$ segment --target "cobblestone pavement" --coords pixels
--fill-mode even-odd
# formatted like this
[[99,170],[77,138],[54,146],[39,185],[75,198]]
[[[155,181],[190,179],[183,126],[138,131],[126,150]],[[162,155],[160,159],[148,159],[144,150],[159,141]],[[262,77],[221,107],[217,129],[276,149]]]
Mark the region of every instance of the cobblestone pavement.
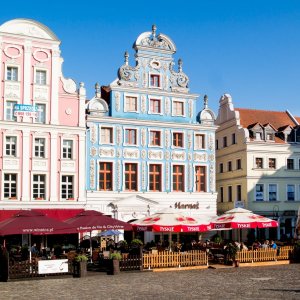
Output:
[[89,273],[89,277],[81,278],[55,278],[35,280],[13,281],[6,283],[0,283],[0,299],[31,299],[59,299],[63,300],[68,299],[153,299],[231,299],[300,299],[300,264],[289,265],[260,267],[249,267],[237,268],[163,272],[123,272],[119,275],[111,276],[101,273]]

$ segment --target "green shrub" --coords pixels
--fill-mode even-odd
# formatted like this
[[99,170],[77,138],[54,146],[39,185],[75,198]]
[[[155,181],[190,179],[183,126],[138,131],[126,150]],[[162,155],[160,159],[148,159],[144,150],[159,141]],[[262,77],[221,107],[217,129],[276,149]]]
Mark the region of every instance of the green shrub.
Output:
[[122,255],[118,252],[113,252],[115,253],[110,253],[109,258],[111,259],[118,260],[122,260]]

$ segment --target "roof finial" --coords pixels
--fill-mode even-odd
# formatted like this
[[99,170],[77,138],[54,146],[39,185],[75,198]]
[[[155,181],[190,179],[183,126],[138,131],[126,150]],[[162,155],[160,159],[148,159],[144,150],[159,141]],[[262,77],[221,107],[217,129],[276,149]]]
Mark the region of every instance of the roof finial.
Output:
[[183,63],[181,57],[178,61],[178,72],[182,72],[182,67]]
[[155,24],[153,24],[152,27],[152,31],[153,39],[157,38],[156,37],[156,32],[157,28]]
[[128,51],[125,51],[124,55],[125,61],[125,65],[128,65],[128,61],[129,55]]
[[100,86],[98,82],[95,84],[95,96],[98,98],[102,97],[100,95]]
[[208,107],[208,97],[206,94],[204,97],[204,109],[207,109]]

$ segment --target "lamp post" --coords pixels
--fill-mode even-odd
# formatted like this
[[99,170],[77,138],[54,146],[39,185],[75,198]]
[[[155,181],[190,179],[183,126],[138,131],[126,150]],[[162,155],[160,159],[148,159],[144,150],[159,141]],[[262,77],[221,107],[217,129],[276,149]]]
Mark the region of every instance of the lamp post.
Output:
[[277,240],[281,239],[280,238],[280,222],[279,211],[279,207],[278,205],[274,205],[273,208],[273,218],[277,220],[278,224],[277,231]]

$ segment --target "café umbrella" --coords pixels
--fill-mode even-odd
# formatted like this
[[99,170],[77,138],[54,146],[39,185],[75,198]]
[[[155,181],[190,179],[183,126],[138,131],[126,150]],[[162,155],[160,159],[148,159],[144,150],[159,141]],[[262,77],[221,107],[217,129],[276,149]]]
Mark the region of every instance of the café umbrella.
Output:
[[132,225],[135,231],[143,231],[166,232],[204,232],[210,230],[210,222],[206,217],[198,218],[187,216],[176,210],[172,208],[168,208],[154,214],[132,222]]
[[242,229],[263,228],[278,227],[278,222],[269,218],[253,213],[252,211],[241,208],[236,208],[231,210],[230,210],[219,216],[211,220],[211,224],[212,230],[231,229]]
[[90,252],[92,255],[92,251],[91,232],[94,230],[132,230],[132,225],[128,223],[106,216],[102,213],[97,211],[91,210],[86,210],[71,218],[65,221],[68,224],[77,229],[77,232],[90,232]]

